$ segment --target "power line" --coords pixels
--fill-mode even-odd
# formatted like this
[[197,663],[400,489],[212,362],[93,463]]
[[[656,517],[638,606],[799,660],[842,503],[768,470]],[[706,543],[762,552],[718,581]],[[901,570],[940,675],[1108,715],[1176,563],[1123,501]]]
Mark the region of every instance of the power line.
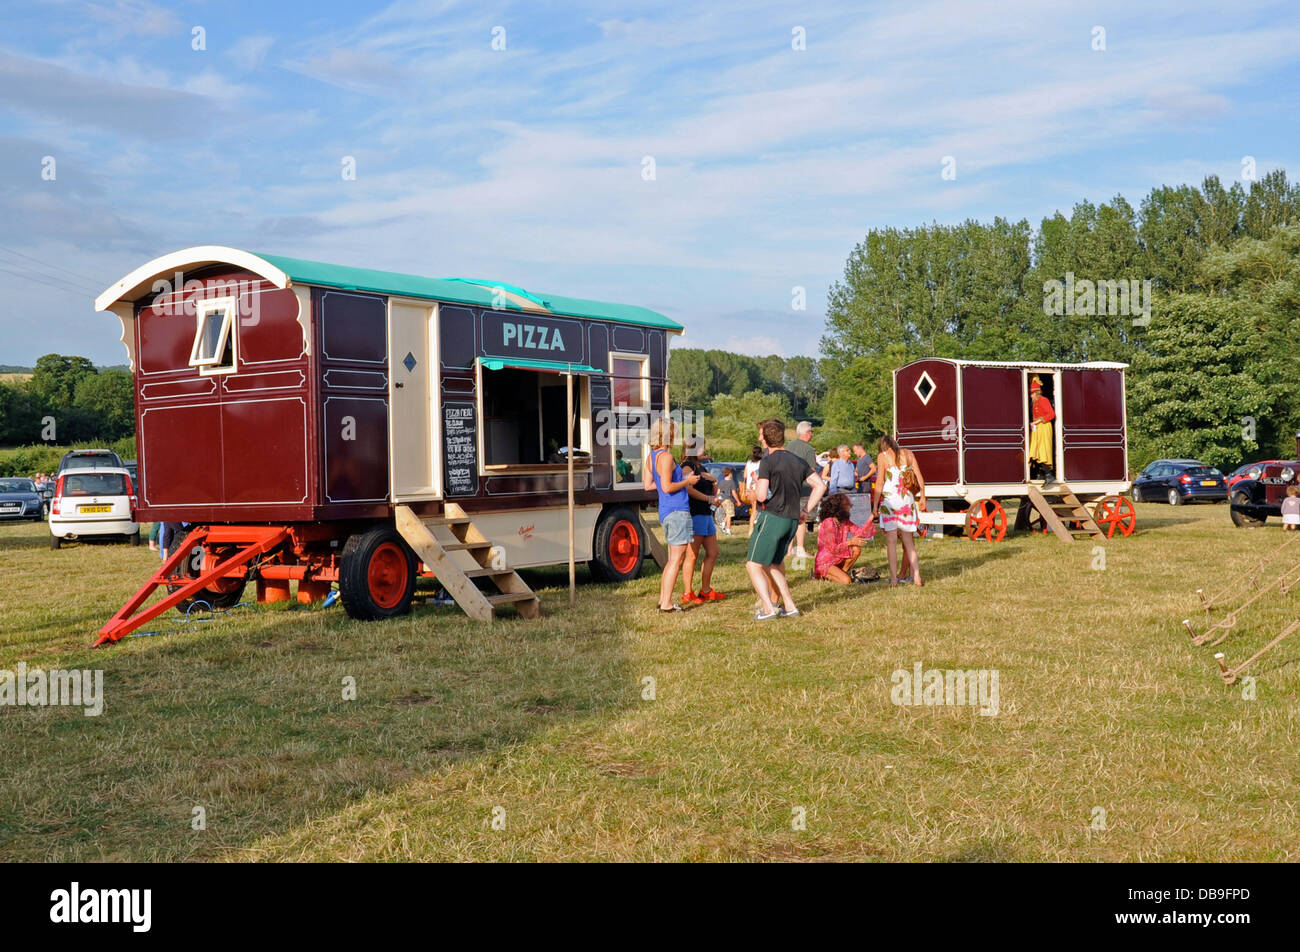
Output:
[[10,253],[34,262],[48,268],[63,272],[86,281],[92,286],[97,287],[101,286],[99,280],[41,260],[3,245],[0,245],[0,250],[6,251]]
[[62,282],[58,279],[48,275],[37,277],[30,273],[15,271],[6,268],[0,267],[0,272],[8,273],[18,277],[80,296],[90,293],[80,288],[70,286],[67,282]]

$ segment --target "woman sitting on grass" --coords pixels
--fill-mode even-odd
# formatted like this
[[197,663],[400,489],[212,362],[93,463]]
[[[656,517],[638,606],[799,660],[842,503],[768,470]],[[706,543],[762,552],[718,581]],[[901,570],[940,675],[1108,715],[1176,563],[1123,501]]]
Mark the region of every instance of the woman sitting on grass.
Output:
[[819,515],[820,521],[813,574],[815,579],[828,579],[840,584],[848,584],[854,581],[865,582],[866,578],[856,578],[850,574],[861,553],[863,546],[873,533],[874,524],[859,526],[850,521],[851,503],[846,494],[838,492],[828,495],[821,504]]

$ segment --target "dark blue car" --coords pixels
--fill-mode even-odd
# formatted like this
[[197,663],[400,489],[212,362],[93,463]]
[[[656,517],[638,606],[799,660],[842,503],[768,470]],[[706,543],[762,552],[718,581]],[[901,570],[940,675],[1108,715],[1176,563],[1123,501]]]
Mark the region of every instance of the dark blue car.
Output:
[[1135,502],[1150,502],[1163,501],[1174,506],[1197,500],[1224,502],[1227,498],[1227,488],[1224,475],[1218,470],[1194,459],[1163,459],[1154,461],[1145,468],[1133,482],[1131,496]]
[[41,520],[44,514],[44,501],[33,480],[26,478],[1,478],[0,483],[0,519],[20,519]]

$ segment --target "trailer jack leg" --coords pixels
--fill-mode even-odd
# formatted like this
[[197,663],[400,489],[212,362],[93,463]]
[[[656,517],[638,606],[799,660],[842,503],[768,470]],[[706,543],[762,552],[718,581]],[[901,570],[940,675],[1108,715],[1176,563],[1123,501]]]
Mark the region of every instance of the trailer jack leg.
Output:
[[198,594],[210,583],[280,545],[291,535],[288,527],[249,528],[246,538],[238,542],[235,553],[196,577],[184,579],[184,583],[160,601],[141,611],[141,607],[160,585],[176,584],[175,571],[196,545],[204,541],[212,532],[211,528],[202,527],[193,531],[143,587],[101,629],[92,647],[99,647],[114,643],[181,602]]

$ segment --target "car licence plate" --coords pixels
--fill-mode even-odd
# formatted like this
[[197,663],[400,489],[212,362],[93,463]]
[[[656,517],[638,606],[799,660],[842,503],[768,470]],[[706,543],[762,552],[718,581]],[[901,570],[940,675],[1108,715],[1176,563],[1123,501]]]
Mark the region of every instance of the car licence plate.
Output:
[[111,505],[82,505],[78,507],[79,513],[110,513],[112,509]]
[[1202,480],[1201,483],[1202,486],[1214,486],[1217,484],[1215,480]]

